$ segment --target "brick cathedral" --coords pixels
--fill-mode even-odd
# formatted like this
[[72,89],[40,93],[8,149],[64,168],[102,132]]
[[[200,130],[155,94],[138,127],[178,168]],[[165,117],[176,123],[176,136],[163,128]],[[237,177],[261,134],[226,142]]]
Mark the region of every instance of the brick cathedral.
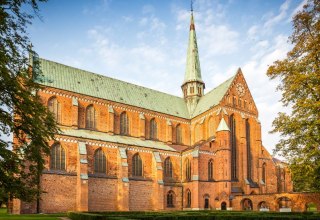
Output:
[[[54,115],[61,130],[56,136],[56,140],[50,142],[51,154],[46,159],[46,167],[41,178],[41,188],[45,193],[41,194],[40,211],[46,213],[72,211],[108,211],[167,210],[254,210],[258,211],[303,210],[294,199],[298,196],[293,193],[290,173],[283,163],[271,157],[261,141],[261,126],[258,116],[258,111],[243,74],[240,69],[229,79],[210,91],[204,92],[205,86],[201,74],[194,20],[191,12],[191,18],[185,75],[181,86],[183,97],[179,97],[111,78],[39,58],[43,78],[38,82],[44,86],[38,93],[44,103]],[[12,213],[28,213],[35,212],[35,205],[15,199],[12,204]],[[305,202],[312,202],[315,196],[304,194]]]

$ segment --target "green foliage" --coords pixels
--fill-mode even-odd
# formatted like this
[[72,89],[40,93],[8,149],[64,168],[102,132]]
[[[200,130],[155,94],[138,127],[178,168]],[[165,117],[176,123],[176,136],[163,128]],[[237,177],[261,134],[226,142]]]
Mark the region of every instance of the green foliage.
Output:
[[248,212],[226,211],[175,211],[171,212],[116,212],[94,213],[90,213],[70,212],[66,215],[73,220],[107,220],[111,219],[115,220],[126,219],[145,219],[178,220],[205,220],[203,219],[218,220],[233,219],[237,220],[244,219],[262,219],[260,220],[277,219],[319,219],[320,215],[312,213],[294,213],[264,212]]
[[38,220],[36,219],[43,220],[59,220],[61,216],[62,217],[64,217],[67,215],[63,214],[27,214],[17,215],[7,214],[6,209],[2,208],[0,208],[0,220]]
[[[58,130],[53,116],[41,102],[40,98],[36,93],[40,86],[35,84],[33,78],[38,77],[42,73],[36,68],[40,65],[35,65],[32,72],[30,64],[37,64],[36,59],[31,63],[28,57],[28,53],[35,54],[29,46],[30,44],[26,31],[27,25],[31,24],[32,17],[38,13],[38,2],[43,0],[16,0],[14,1],[0,1],[0,91],[0,188],[4,189],[12,197],[19,198],[26,201],[34,199],[39,193],[38,184],[41,172],[44,166],[43,156],[49,153],[48,139],[54,139],[54,135]],[[14,137],[14,141],[6,141],[12,133]],[[27,13],[26,10],[32,10],[32,13]]]
[[277,89],[282,92],[282,98],[281,100],[286,107],[290,107],[293,111],[289,114],[285,113],[279,113],[277,118],[273,122],[273,133],[278,132],[281,134],[281,140],[277,145],[275,151],[286,158],[289,162],[293,178],[295,190],[302,191],[320,191],[320,0],[309,0],[301,12],[295,15],[293,19],[293,25],[294,31],[291,37],[289,38],[294,47],[287,55],[284,60],[274,62],[268,69],[267,74],[271,79],[279,78],[281,82]]

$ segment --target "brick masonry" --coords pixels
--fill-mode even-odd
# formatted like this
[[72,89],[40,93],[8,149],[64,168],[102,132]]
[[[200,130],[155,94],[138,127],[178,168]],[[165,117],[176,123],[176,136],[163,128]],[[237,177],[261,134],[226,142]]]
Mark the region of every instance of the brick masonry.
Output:
[[[141,140],[149,140],[150,119],[155,118],[158,129],[158,141],[172,147],[174,151],[125,144],[106,142],[99,140],[57,134],[57,140],[66,152],[66,170],[62,171],[50,170],[50,157],[45,158],[46,166],[41,179],[41,188],[46,192],[41,195],[40,208],[41,212],[50,213],[71,211],[162,210],[205,209],[205,200],[208,200],[208,209],[216,209],[227,208],[235,210],[244,210],[244,199],[250,199],[253,210],[258,210],[260,202],[265,201],[270,210],[279,210],[279,198],[286,197],[290,199],[290,208],[294,211],[305,211],[306,204],[312,202],[320,207],[319,194],[311,193],[293,193],[290,172],[284,165],[274,160],[264,147],[261,140],[261,125],[258,119],[258,112],[241,71],[236,77],[221,102],[207,111],[191,119],[186,119],[109,101],[48,87],[38,92],[45,106],[50,98],[55,96],[60,104],[60,118],[59,125],[63,128],[78,130],[85,129],[86,108],[91,104],[95,109],[95,131],[107,135],[120,135],[119,117],[122,112],[126,111],[129,121],[129,136]],[[237,181],[231,181],[231,148],[229,131],[216,131],[222,117],[229,126],[229,118],[232,113],[236,121],[237,163]],[[247,174],[247,154],[245,124],[247,119],[250,124],[250,129],[252,180],[257,184],[254,188],[248,183]],[[98,149],[102,149],[107,159],[107,170],[104,175],[94,173],[94,152]],[[35,204],[28,204],[15,199],[11,203],[11,213],[32,213],[36,211]],[[143,167],[143,177],[132,177],[132,156],[137,153],[141,156]],[[171,158],[173,169],[173,178],[167,178],[163,176],[164,161],[167,157]],[[191,161],[191,181],[186,180],[185,163],[187,158]],[[237,83],[241,83],[245,86],[246,93],[239,98],[235,88]],[[176,125],[182,126],[182,143],[176,143]],[[174,195],[173,199],[174,207],[167,207],[167,195],[168,191],[173,191]],[[208,161],[213,159],[213,180],[208,179]],[[79,143],[84,143],[86,148],[86,154],[79,154]],[[262,182],[262,165],[266,164],[266,181]],[[191,207],[187,207],[187,190],[191,190]],[[125,149],[126,157],[121,156],[120,149]],[[160,161],[155,158],[155,152],[160,154]],[[87,163],[81,163],[80,160],[87,160]],[[82,178],[84,173],[89,178]],[[77,105],[72,101],[77,100]],[[55,144],[51,140],[50,145]]]

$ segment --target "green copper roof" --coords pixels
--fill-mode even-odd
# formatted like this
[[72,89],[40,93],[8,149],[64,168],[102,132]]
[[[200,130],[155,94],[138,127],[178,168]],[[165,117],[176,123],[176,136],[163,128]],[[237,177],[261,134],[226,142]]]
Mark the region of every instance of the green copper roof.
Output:
[[176,151],[175,149],[161,142],[149,140],[142,140],[139,138],[130,137],[126,136],[114,135],[110,135],[106,133],[81,129],[75,129],[71,128],[61,127],[61,134],[80,138],[91,139],[108,142],[122,144],[145,147],[150,148],[172,151]]
[[230,130],[227,124],[226,125],[226,120],[225,122],[224,118],[222,118],[218,126],[217,131],[217,132],[220,131],[230,131]]
[[236,75],[233,76],[226,81],[221,84],[217,87],[213,89],[209,92],[200,98],[200,99],[193,113],[192,117],[194,117],[202,113],[219,104],[220,101],[223,97],[227,91]]
[[38,83],[51,87],[57,88],[82,94],[126,104],[143,108],[158,112],[183,118],[190,118],[184,99],[179,97],[168,94],[122,81],[111,78],[68,66],[43,59],[40,59],[40,67],[44,76],[42,81],[38,80]]
[[194,22],[193,13],[191,15],[190,29],[189,36],[189,41],[187,53],[187,58],[186,65],[185,76],[183,84],[190,81],[196,81],[203,82],[202,80],[201,73],[199,57],[198,53],[197,40],[196,35]]

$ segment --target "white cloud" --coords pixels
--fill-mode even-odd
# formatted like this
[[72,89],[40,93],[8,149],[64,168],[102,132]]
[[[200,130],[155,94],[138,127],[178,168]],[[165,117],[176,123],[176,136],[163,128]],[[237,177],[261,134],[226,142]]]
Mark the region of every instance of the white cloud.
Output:
[[291,1],[292,0],[286,0],[280,7],[280,11],[278,15],[274,16],[265,22],[264,27],[265,28],[269,29],[273,27],[274,25],[278,24],[278,23],[286,18],[288,9],[290,5]]
[[307,4],[308,0],[302,0],[304,1],[300,1],[302,2],[293,10],[291,14],[288,18],[288,19],[290,22],[293,16],[294,18],[294,15],[298,13],[300,11],[302,11],[303,7],[303,6]]

